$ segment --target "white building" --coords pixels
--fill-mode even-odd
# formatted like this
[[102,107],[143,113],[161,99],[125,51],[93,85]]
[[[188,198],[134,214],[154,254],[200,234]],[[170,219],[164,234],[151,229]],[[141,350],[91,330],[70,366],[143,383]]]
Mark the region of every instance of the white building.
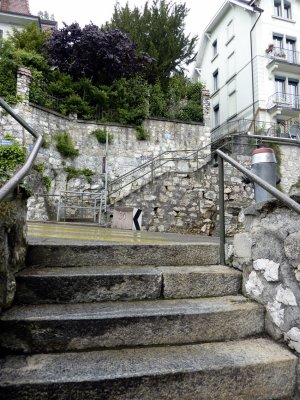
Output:
[[40,17],[32,15],[29,8],[29,0],[0,0],[0,38],[6,39],[11,32],[12,32],[13,28],[22,29],[22,27],[29,25],[31,23],[35,23],[43,30],[49,29],[53,30],[57,28],[57,22],[55,21],[41,19]]
[[223,126],[229,122],[242,119],[264,121],[264,126],[271,126],[275,122],[287,125],[286,121],[297,118],[300,113],[299,83],[300,73],[300,0],[264,0],[258,1],[228,0],[223,5],[207,27],[202,37],[192,77],[194,81],[198,80],[204,83],[211,94],[212,132],[217,131],[219,126]]

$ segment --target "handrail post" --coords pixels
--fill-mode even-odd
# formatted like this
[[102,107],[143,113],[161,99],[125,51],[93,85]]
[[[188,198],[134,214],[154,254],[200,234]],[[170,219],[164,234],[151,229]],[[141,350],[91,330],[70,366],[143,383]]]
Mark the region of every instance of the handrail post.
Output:
[[219,207],[220,239],[220,264],[225,265],[225,217],[224,196],[224,164],[223,159],[219,154],[218,156],[218,166],[219,188]]
[[151,166],[151,180],[153,184],[154,181],[154,162],[152,159]]

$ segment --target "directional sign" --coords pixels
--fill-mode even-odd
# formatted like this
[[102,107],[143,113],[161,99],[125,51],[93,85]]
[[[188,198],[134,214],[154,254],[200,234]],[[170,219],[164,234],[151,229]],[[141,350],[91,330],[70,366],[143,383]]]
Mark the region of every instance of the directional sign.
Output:
[[133,221],[132,230],[141,230],[142,220],[142,210],[140,209],[134,208],[133,211]]
[[112,228],[132,230],[141,230],[142,220],[142,210],[137,208],[131,207],[116,207],[113,212]]
[[9,139],[0,139],[0,146],[8,146],[13,144],[14,142],[13,140]]

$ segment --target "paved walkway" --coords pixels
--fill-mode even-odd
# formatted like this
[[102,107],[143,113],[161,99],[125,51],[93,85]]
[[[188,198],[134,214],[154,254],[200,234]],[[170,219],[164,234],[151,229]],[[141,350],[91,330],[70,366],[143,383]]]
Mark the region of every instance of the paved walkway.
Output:
[[30,244],[52,244],[65,242],[66,243],[75,243],[86,244],[98,242],[99,243],[120,243],[143,244],[160,244],[183,243],[217,243],[219,238],[196,235],[188,235],[168,233],[162,233],[143,231],[133,231],[107,228],[103,228],[96,225],[63,223],[28,222],[28,239]]

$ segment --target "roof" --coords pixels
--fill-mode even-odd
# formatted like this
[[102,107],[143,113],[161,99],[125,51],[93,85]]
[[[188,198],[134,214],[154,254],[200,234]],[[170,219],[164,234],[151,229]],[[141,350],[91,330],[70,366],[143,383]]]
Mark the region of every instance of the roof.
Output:
[[0,3],[0,12],[13,13],[25,15],[31,15],[29,7],[29,1],[27,0],[1,0]]

